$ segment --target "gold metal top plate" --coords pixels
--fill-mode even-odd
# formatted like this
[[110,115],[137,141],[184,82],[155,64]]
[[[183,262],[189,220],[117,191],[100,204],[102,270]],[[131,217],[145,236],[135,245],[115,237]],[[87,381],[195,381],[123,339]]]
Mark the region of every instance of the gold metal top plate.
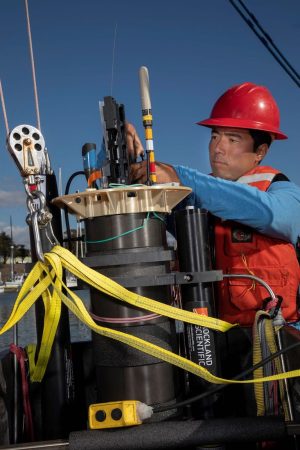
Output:
[[70,214],[75,214],[78,219],[83,219],[108,215],[149,212],[161,212],[170,213],[172,209],[192,191],[190,187],[185,187],[173,184],[162,184],[150,186],[143,185],[139,186],[131,186],[103,189],[88,189],[84,192],[71,194],[54,198],[52,203],[61,208],[67,207]]

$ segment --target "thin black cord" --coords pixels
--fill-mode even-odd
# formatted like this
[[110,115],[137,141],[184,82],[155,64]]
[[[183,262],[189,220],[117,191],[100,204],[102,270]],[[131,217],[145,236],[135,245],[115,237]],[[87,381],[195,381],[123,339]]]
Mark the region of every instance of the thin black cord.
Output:
[[[266,39],[265,36],[269,36],[264,32],[264,36],[262,36],[261,36],[255,28],[253,22],[245,16],[239,7],[235,4],[233,0],[229,0],[229,1],[239,14],[249,27],[255,34],[262,43],[272,55],[279,64],[295,83],[300,88],[300,76],[290,64],[291,63],[286,63],[282,62],[287,61],[286,58],[282,57],[280,51],[279,54],[283,60],[281,61],[277,54],[275,52],[270,46],[267,40],[268,39],[273,46],[274,44],[270,37]],[[277,47],[275,45],[274,48],[278,53]]]
[[[172,405],[162,406],[158,405],[153,407],[153,412],[155,413],[162,412],[170,410],[189,405],[204,398],[214,394],[232,384],[228,383],[229,384],[221,384],[214,387],[201,394],[178,403]],[[234,377],[233,380],[239,380],[245,377],[274,359],[284,353],[291,350],[300,345],[300,341],[291,345],[272,354],[258,363]]]
[[[66,227],[66,231],[68,244],[69,251],[71,249],[71,245],[72,239],[71,235],[69,219],[68,212],[68,208],[66,207],[64,207],[64,214]],[[70,176],[66,185],[65,191],[65,195],[68,195],[71,183],[75,177],[79,175],[84,175],[85,177],[85,172],[83,171],[77,171]]]

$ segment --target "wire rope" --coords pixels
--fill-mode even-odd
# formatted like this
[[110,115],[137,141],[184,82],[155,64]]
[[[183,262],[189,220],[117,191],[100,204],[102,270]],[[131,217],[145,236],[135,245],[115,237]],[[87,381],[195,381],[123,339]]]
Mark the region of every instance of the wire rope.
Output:
[[300,75],[294,68],[280,50],[274,42],[272,38],[270,36],[264,29],[255,16],[247,7],[242,0],[237,0],[244,9],[255,24],[260,31],[262,32],[265,37],[273,47],[274,49],[278,54],[284,62],[294,74],[296,78],[300,79]]
[[0,79],[0,93],[2,108],[3,112],[4,120],[6,131],[7,137],[9,133],[9,129],[7,116],[4,97],[2,86],[2,83]]
[[[291,65],[274,44],[272,40],[268,34],[264,31],[261,25],[257,26],[258,20],[255,18],[254,23],[248,18],[245,15],[239,7],[233,0],[228,0],[249,27],[255,34],[262,43],[272,55],[277,62],[295,83],[300,88],[300,76],[297,72]],[[243,5],[246,11],[250,14],[250,18],[255,17],[243,4],[240,0],[241,5]],[[255,29],[255,25],[261,30],[263,30],[263,36]],[[277,56],[276,51],[278,54]]]
[[41,131],[40,115],[39,108],[38,94],[37,87],[35,68],[32,40],[30,22],[28,3],[28,0],[25,0],[26,18],[29,43],[29,47],[31,63],[33,82],[34,94],[35,102],[35,106],[37,118],[37,128]]

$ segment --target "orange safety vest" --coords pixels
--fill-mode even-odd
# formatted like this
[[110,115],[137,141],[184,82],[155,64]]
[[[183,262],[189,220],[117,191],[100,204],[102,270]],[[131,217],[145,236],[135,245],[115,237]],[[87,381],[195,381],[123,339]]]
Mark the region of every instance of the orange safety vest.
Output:
[[[230,221],[223,221],[216,218],[215,233],[216,261],[216,268],[227,274],[251,274],[260,278],[270,286],[275,294],[283,297],[282,312],[285,319],[289,321],[294,321],[298,319],[296,302],[297,292],[300,281],[300,270],[294,246],[288,242],[261,234],[252,228]],[[263,300],[269,297],[268,291],[260,284],[250,279],[242,278],[226,278],[218,284],[218,313],[220,318],[232,323],[238,323],[243,326],[252,326],[257,309],[262,309]],[[276,174],[280,173],[279,171],[267,166],[262,167],[258,166],[237,180],[238,181],[253,186],[263,191],[267,190]]]

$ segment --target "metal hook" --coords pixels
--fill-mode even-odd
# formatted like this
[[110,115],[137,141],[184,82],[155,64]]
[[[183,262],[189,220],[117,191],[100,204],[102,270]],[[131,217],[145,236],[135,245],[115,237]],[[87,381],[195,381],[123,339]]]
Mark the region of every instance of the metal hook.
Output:
[[[45,235],[52,247],[59,244],[58,240],[54,234],[51,222],[52,216],[46,205],[46,200],[45,195],[40,191],[36,190],[29,193],[31,194],[27,196],[27,206],[30,213],[27,219],[27,223],[32,227],[35,245],[36,254],[39,261],[44,262],[43,250],[41,237],[40,235],[41,229],[44,229]],[[39,205],[33,203],[36,198],[39,202]]]
[[51,221],[50,221],[47,226],[46,231],[46,236],[48,240],[52,246],[52,247],[56,245],[60,245],[60,244],[55,235],[53,229]]
[[35,247],[36,255],[39,261],[44,262],[44,258],[40,234],[40,230],[38,222],[38,213],[39,212],[35,211],[31,214],[30,220],[32,228],[35,245]]

